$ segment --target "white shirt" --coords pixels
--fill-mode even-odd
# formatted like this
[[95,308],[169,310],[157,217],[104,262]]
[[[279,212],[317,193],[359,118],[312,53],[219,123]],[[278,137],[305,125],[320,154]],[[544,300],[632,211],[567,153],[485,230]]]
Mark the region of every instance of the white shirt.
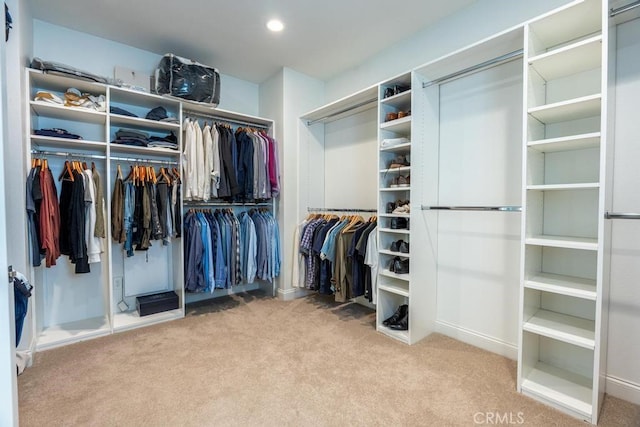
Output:
[[372,289],[372,293],[371,297],[374,304],[377,304],[377,291],[378,269],[378,246],[377,235],[378,227],[376,226],[369,235],[366,247],[366,251],[364,259],[364,263],[370,267],[371,271]]
[[195,135],[196,155],[196,194],[193,196],[199,200],[204,200],[205,169],[203,135],[202,130],[199,124],[196,120],[193,124],[193,127]]
[[211,128],[207,124],[202,132],[203,137],[204,153],[204,162],[203,191],[202,198],[204,201],[208,201],[211,195],[211,176],[213,168],[213,142],[211,132]]
[[183,175],[184,200],[191,200],[196,196],[196,156],[195,135],[194,130],[189,119],[185,119],[183,123],[184,142],[183,163]]

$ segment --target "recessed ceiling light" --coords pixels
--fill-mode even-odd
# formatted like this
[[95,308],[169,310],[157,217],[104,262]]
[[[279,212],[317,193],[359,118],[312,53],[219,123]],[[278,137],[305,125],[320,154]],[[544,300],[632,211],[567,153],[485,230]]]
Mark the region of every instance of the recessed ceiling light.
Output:
[[274,32],[279,32],[283,30],[284,26],[282,22],[280,20],[276,19],[271,19],[273,20],[268,21],[266,25],[268,29]]

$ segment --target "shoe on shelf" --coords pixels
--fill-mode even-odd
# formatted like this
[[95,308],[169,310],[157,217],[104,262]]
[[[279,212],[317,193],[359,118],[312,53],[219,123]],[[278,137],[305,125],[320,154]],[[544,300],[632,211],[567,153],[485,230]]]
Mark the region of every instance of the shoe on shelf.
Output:
[[391,219],[390,229],[407,229],[408,227],[408,222],[407,218],[399,217],[395,217]]
[[396,157],[390,164],[388,168],[389,169],[394,169],[403,167],[410,166],[410,164],[408,160],[407,162],[406,155],[402,154],[397,156]]
[[389,186],[392,188],[404,187],[408,187],[410,184],[410,175],[405,176],[399,175],[399,176],[392,179],[392,184]]
[[393,202],[388,202],[386,205],[386,213],[393,213],[393,212],[396,208],[396,204]]
[[392,260],[390,267],[390,271],[394,272],[396,274],[408,274],[409,272],[409,260],[408,258],[402,259],[401,257],[397,256]]
[[405,317],[407,312],[408,312],[408,305],[404,304],[405,305],[400,305],[392,316],[388,318],[383,321],[383,325],[387,326],[391,324],[392,323],[397,323],[401,318]]
[[390,112],[385,115],[385,122],[387,122],[395,120],[398,118],[398,113],[396,112]]
[[409,253],[409,243],[404,241],[405,240],[399,240],[391,243],[390,247],[390,251],[398,253]]
[[392,213],[397,214],[409,214],[410,212],[410,204],[409,200],[405,201],[398,200],[395,204],[397,206],[393,209]]
[[390,329],[395,330],[404,331],[408,330],[408,314],[409,316],[408,310],[407,310],[404,316],[403,316],[395,322],[389,323],[388,326]]

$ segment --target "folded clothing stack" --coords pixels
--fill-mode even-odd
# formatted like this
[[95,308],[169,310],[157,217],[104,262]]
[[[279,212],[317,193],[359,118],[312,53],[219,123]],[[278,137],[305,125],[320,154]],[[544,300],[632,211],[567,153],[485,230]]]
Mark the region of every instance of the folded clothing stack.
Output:
[[69,139],[84,139],[80,136],[69,132],[65,129],[57,128],[52,128],[48,129],[38,129],[33,132],[36,135],[42,136],[62,138]]
[[145,147],[148,146],[149,138],[149,134],[145,132],[133,129],[119,129],[116,133],[116,139],[112,143],[135,146],[141,146]]
[[177,136],[172,132],[164,137],[152,136],[149,138],[148,147],[162,148],[166,148],[176,150],[178,150],[178,143]]
[[81,93],[77,88],[68,88],[66,92],[61,96],[51,91],[38,91],[33,100],[68,107],[84,108],[95,111],[104,112],[106,111],[106,100],[104,95],[95,95],[87,93]]
[[145,118],[151,120],[179,124],[179,120],[175,117],[169,117],[167,112],[165,108],[161,106],[154,108],[148,112]]
[[147,133],[139,130],[131,129],[119,129],[116,133],[116,139],[111,143],[135,146],[159,148],[167,148],[177,150],[178,148],[178,140],[176,135],[172,132],[165,136],[151,136]]

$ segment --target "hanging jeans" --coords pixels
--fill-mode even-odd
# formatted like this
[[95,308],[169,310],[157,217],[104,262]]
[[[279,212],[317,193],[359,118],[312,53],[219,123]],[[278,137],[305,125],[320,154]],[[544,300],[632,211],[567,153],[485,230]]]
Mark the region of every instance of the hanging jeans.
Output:
[[26,316],[28,307],[28,299],[31,294],[31,285],[27,284],[17,277],[13,279],[14,289],[15,322],[16,334],[16,348],[20,341],[23,328],[24,320]]

